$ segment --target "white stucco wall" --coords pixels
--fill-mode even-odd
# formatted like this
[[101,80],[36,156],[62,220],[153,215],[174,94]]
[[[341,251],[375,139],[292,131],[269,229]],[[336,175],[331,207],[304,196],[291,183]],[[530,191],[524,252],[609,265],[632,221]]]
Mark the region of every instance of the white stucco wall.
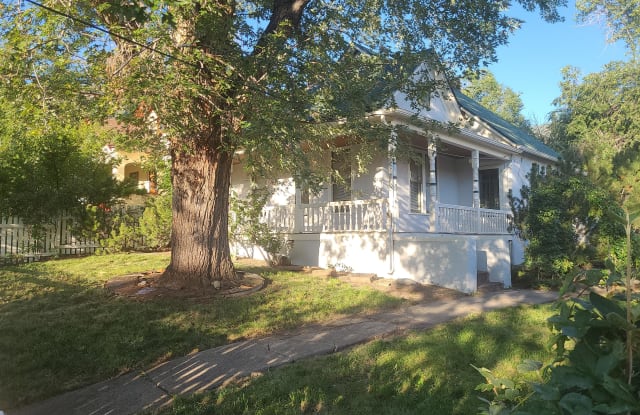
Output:
[[293,235],[294,247],[292,253],[292,263],[302,265],[301,259],[309,253],[300,251],[316,246],[318,258],[316,265],[323,268],[334,266],[345,269],[351,269],[355,272],[374,273],[383,276],[388,266],[387,258],[388,246],[388,235],[385,231],[359,234],[355,233],[330,233],[311,235]]
[[235,164],[232,166],[231,177],[231,191],[236,193],[239,198],[245,198],[250,190],[250,180],[243,167],[241,164]]
[[464,206],[472,206],[473,195],[472,191],[473,179],[473,171],[468,158],[460,159],[439,155],[437,167],[438,193],[440,203]]
[[[507,183],[508,188],[512,190],[513,197],[521,198],[521,190],[524,185],[528,185],[529,183],[527,176],[529,174],[534,163],[532,160],[519,156],[514,156],[509,164],[508,170],[503,180]],[[524,263],[525,259],[525,252],[526,242],[514,235],[511,252],[511,260],[513,265],[519,265]],[[508,206],[506,208],[511,209]]]
[[378,151],[373,156],[370,164],[365,172],[358,174],[357,161],[354,160],[352,167],[352,199],[356,200],[367,199],[388,198],[389,172],[389,164],[386,152]]
[[486,257],[486,264],[491,282],[498,282],[503,283],[505,288],[511,287],[511,255],[510,251],[511,247],[510,236],[500,237],[493,236],[489,237],[477,237],[477,248],[479,256]]
[[394,267],[393,278],[409,278],[425,284],[433,284],[469,293],[475,292],[477,288],[477,274],[476,241],[474,237],[460,235],[414,234],[404,234],[394,236]]

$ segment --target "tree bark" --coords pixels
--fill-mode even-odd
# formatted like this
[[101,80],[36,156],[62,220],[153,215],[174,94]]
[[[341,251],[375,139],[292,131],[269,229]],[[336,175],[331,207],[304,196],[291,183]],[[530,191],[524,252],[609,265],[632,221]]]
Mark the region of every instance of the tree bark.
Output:
[[231,257],[228,236],[228,217],[230,180],[233,155],[227,150],[214,149],[208,139],[196,140],[191,148],[177,147],[172,150],[172,174],[173,196],[172,204],[173,216],[171,243],[172,250],[171,261],[160,282],[165,286],[176,289],[191,288],[207,290],[212,288],[213,281],[220,281],[223,286],[235,285],[237,279]]

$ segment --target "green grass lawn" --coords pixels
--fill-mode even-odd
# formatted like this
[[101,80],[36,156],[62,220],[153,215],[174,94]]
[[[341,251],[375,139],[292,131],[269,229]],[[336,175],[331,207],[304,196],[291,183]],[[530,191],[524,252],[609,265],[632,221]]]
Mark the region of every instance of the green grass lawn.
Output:
[[477,398],[482,394],[474,389],[483,379],[469,364],[490,368],[496,375],[516,376],[515,368],[524,358],[550,362],[551,355],[546,346],[550,333],[544,321],[552,314],[551,305],[500,310],[453,322],[428,331],[418,332],[388,341],[377,341],[334,355],[303,361],[271,371],[242,385],[226,387],[210,393],[179,399],[171,409],[164,411],[163,415],[232,414],[304,414],[309,413],[332,414],[476,414],[481,403]]
[[352,313],[366,313],[398,306],[402,301],[371,289],[355,289],[334,279],[326,279],[293,272],[275,272],[266,268],[261,270],[270,283],[265,289],[249,297],[193,301],[164,299],[142,302],[110,295],[103,287],[105,281],[112,277],[133,272],[163,269],[169,262],[169,254],[120,254],[52,261],[0,268],[0,408],[6,409],[39,400],[138,368],[144,368],[167,359],[245,338],[264,335],[280,330]]

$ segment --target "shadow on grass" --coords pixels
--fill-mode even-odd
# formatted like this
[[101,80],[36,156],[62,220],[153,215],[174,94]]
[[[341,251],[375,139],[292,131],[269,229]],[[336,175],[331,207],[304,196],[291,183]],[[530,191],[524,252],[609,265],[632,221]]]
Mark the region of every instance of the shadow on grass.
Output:
[[395,306],[398,302],[379,293],[359,291],[345,287],[337,287],[330,282],[294,273],[284,273],[260,267],[250,270],[267,276],[270,283],[264,290],[248,297],[217,299],[207,302],[164,299],[140,302],[111,295],[96,282],[66,275],[62,272],[48,273],[47,268],[25,267],[12,267],[0,269],[0,408],[16,407],[136,369],[144,368],[193,351],[206,349],[241,339],[263,335],[312,322],[318,322],[337,313],[356,312]]
[[316,413],[369,414],[373,413],[396,414],[477,414],[480,393],[473,389],[484,380],[470,365],[482,366],[507,374],[524,358],[549,360],[545,345],[548,335],[544,322],[550,314],[548,306],[539,307],[507,309],[437,327],[427,332],[414,332],[408,336],[390,341],[377,341],[346,352],[301,362],[272,371],[241,386],[231,386],[208,394],[178,400],[173,409],[163,413],[181,414],[203,414],[272,413],[285,414]]

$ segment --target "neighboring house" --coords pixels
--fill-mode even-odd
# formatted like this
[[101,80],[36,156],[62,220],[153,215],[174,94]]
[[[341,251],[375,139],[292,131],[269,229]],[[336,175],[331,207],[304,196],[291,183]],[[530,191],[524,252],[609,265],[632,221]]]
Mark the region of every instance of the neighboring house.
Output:
[[138,152],[128,152],[116,151],[112,149],[111,154],[119,159],[120,163],[115,167],[113,169],[112,173],[115,178],[120,181],[123,181],[127,179],[134,181],[139,189],[144,189],[148,193],[155,193],[155,184],[152,173],[149,171],[145,170],[143,166],[145,161],[146,153]]
[[[112,143],[103,148],[104,153],[108,155],[109,158],[117,160],[118,164],[112,169],[112,174],[118,181],[130,180],[137,184],[138,189],[144,190],[148,193],[155,194],[157,190],[156,180],[152,172],[144,168],[145,163],[148,158],[147,152],[133,151],[126,151],[118,150]],[[115,119],[111,118],[105,123],[105,128],[123,133],[128,132]],[[128,201],[134,204],[145,204],[142,199],[134,196]]]
[[[448,90],[432,96],[428,108],[423,108],[417,116],[422,120],[438,122],[442,127],[426,131],[411,122],[415,113],[402,93],[395,93],[396,108],[382,109],[373,113],[383,122],[407,126],[410,132],[392,137],[411,145],[422,162],[394,159],[386,153],[375,156],[366,174],[357,177],[347,145],[340,151],[326,154],[327,167],[340,172],[346,183],[330,183],[317,196],[298,189],[291,178],[282,178],[264,211],[263,220],[275,230],[283,233],[288,243],[287,255],[292,264],[349,269],[355,272],[375,273],[382,277],[405,278],[471,293],[478,289],[478,275],[488,275],[491,282],[502,283],[505,288],[511,286],[511,265],[523,262],[523,243],[512,232],[508,191],[518,196],[534,163],[544,167],[554,164],[558,156],[554,151],[527,133],[517,128],[458,91]],[[239,163],[232,170],[232,190],[241,197],[247,195],[251,182]],[[259,256],[259,249],[236,242],[231,248],[238,256]],[[458,129],[443,128],[450,123],[458,125]]]

